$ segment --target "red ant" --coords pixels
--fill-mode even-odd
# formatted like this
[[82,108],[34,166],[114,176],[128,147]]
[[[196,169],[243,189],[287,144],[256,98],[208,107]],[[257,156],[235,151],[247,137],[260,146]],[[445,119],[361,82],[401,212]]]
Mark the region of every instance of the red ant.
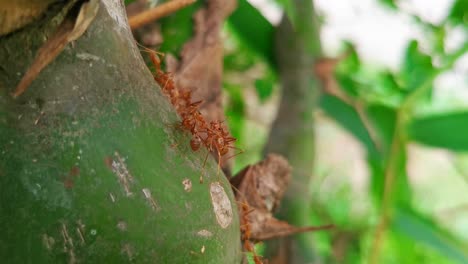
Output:
[[[211,121],[209,125],[198,110],[203,101],[191,102],[191,90],[180,90],[175,87],[175,83],[170,74],[161,70],[161,61],[158,55],[164,56],[163,54],[143,47],[148,52],[155,69],[154,79],[161,87],[164,94],[169,97],[171,103],[175,108],[177,112],[182,119],[180,126],[191,133],[192,137],[190,141],[190,146],[193,151],[198,151],[202,144],[208,149],[208,153],[203,162],[203,169],[209,152],[215,153],[217,154],[218,160],[218,176],[221,165],[221,157],[227,154],[230,149],[238,149],[240,152],[227,158],[229,159],[243,152],[243,151],[233,146],[236,139],[230,136],[229,132],[222,126],[220,121]],[[203,178],[201,174],[199,182],[203,183]]]
[[251,225],[248,218],[248,215],[256,209],[250,208],[250,207],[246,201],[239,203],[241,204],[241,208],[240,229],[242,234],[241,238],[243,242],[244,249],[252,253],[255,264],[263,264],[261,257],[257,255],[255,250],[254,243],[250,241],[251,233]]
[[221,156],[226,155],[229,151],[229,149],[236,149],[240,151],[240,152],[229,157],[227,159],[231,158],[244,152],[243,151],[233,146],[233,144],[236,140],[235,138],[231,137],[229,133],[221,124],[223,122],[217,121],[219,122],[212,121],[208,130],[208,135],[205,142],[208,149],[213,152],[216,152],[218,157],[218,173],[221,166]]

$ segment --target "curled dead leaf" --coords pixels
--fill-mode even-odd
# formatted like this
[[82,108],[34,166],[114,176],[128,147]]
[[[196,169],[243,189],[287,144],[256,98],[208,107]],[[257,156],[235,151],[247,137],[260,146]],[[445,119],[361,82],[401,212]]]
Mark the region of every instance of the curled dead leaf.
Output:
[[286,159],[279,155],[275,154],[269,154],[264,160],[256,164],[247,167],[236,175],[231,181],[238,202],[246,207],[250,208],[250,210],[240,210],[239,214],[241,219],[247,219],[250,227],[250,239],[253,241],[260,241],[287,236],[298,233],[329,229],[335,227],[332,224],[314,227],[296,227],[289,224],[287,222],[276,219],[273,215],[274,210],[278,207],[291,179],[291,168]]

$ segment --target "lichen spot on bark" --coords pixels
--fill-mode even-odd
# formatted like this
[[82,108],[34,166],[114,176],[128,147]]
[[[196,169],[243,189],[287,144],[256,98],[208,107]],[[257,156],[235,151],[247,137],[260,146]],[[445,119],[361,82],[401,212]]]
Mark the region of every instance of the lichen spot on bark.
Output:
[[219,182],[213,182],[210,186],[210,191],[213,208],[218,224],[223,228],[227,228],[231,224],[233,216],[232,206],[230,201],[224,189]]

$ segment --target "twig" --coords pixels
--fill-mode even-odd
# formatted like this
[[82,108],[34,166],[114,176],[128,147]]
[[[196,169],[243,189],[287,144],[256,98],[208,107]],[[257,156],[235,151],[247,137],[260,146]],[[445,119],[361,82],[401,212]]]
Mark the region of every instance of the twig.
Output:
[[131,29],[133,30],[143,26],[151,22],[163,17],[171,14],[197,1],[195,0],[174,0],[161,4],[151,9],[145,11],[129,18],[129,24]]

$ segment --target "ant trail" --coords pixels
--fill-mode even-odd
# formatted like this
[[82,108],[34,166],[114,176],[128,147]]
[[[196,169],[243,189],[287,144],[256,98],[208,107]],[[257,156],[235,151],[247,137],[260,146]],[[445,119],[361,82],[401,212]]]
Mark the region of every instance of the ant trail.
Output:
[[236,196],[243,196],[242,201],[236,201],[240,206],[240,221],[241,241],[244,249],[248,252],[252,253],[253,261],[254,259],[255,264],[263,264],[261,256],[257,255],[255,248],[255,243],[251,241],[252,229],[252,225],[249,218],[249,214],[255,211],[255,208],[251,208],[247,200],[247,198],[238,188],[231,184],[231,187],[235,190]]
[[164,56],[164,54],[147,48],[138,43],[136,44],[140,46],[148,53],[155,68],[154,79],[160,86],[164,95],[168,97],[169,100],[182,120],[180,124],[181,128],[191,133],[190,146],[193,151],[198,151],[202,144],[206,148],[208,152],[203,162],[200,178],[200,183],[203,183],[203,175],[206,163],[209,153],[217,154],[217,161],[218,165],[217,172],[218,182],[219,180],[222,160],[221,158],[228,154],[230,149],[238,149],[240,152],[225,159],[228,160],[239,154],[244,152],[233,145],[236,139],[231,136],[225,126],[223,126],[224,121],[212,121],[208,123],[199,111],[199,108],[203,101],[192,102],[191,91],[177,88],[172,76],[168,73],[161,70],[161,60],[157,55]]

